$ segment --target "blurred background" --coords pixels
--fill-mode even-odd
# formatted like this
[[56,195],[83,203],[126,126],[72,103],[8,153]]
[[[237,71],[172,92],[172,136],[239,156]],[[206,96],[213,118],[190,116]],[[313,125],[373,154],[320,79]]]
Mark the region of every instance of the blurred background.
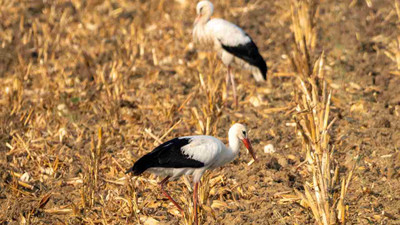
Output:
[[[300,101],[299,76],[305,81],[315,73],[324,81],[324,88],[332,94],[329,119],[334,125],[325,128],[331,153],[338,172],[329,190],[333,210],[340,198],[345,220],[350,224],[400,224],[400,132],[400,41],[399,37],[400,9],[397,0],[360,0],[344,1],[316,0],[292,1],[254,0],[214,1],[214,17],[223,18],[240,26],[252,37],[269,67],[268,81],[257,85],[251,75],[243,70],[235,70],[239,101],[239,108],[231,108],[232,96],[224,97],[226,69],[214,53],[197,47],[192,41],[192,29],[197,1],[191,0],[131,0],[14,1],[0,0],[0,224],[191,224],[190,215],[182,219],[177,211],[159,192],[156,178],[150,174],[134,179],[124,173],[136,159],[164,141],[177,136],[200,134],[214,135],[226,142],[228,129],[233,122],[245,123],[260,161],[249,166],[250,157],[245,151],[232,163],[207,175],[200,190],[202,224],[314,224],[315,212],[311,204],[294,191],[305,192],[306,181],[311,181],[313,173],[305,164],[308,157],[307,143],[301,137],[301,122],[297,123]],[[191,216],[190,184],[183,179],[169,184],[173,196],[186,207]],[[347,195],[341,194],[342,185],[348,178]],[[301,70],[300,65],[307,66],[308,70]]]

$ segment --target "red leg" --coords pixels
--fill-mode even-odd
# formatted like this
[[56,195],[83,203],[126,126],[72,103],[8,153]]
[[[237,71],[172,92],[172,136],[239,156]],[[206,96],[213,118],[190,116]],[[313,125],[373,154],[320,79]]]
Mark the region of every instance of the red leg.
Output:
[[183,209],[179,206],[177,202],[173,200],[173,198],[168,194],[164,188],[164,185],[169,181],[167,180],[171,177],[169,176],[166,177],[166,178],[162,180],[159,184],[162,192],[178,209],[181,213],[183,217],[185,215]]
[[231,68],[229,65],[227,68],[226,80],[226,84],[225,97],[225,106],[227,106],[228,93],[230,81],[230,72]]
[[198,195],[197,193],[198,187],[198,183],[197,181],[194,185],[193,197],[194,207],[194,212],[195,218],[194,216],[195,225],[198,225],[197,207],[197,199]]
[[228,73],[230,74],[231,84],[232,82],[233,95],[235,103],[235,106],[237,109],[238,105],[238,99],[236,91],[236,87],[234,79],[234,77],[233,72],[232,74],[229,66],[228,68]]

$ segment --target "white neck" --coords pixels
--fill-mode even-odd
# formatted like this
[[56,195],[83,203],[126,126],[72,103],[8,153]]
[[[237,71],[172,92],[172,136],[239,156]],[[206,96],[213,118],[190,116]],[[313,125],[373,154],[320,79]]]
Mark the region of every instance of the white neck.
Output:
[[204,14],[197,22],[194,27],[193,32],[193,38],[195,42],[200,43],[204,45],[208,45],[208,44],[212,43],[212,39],[205,29],[205,26],[208,21],[209,17],[207,19]]
[[220,158],[219,158],[217,163],[214,164],[214,167],[218,167],[230,162],[234,160],[238,154],[240,149],[240,141],[237,135],[237,134],[236,130],[231,128],[229,131],[228,135],[229,141],[229,145],[228,147],[224,146],[225,147]]
[[233,158],[234,158],[238,155],[240,148],[240,141],[236,134],[237,133],[232,131],[234,130],[229,130],[229,135],[228,133],[229,141],[229,147],[233,154]]
[[210,20],[211,14],[212,13],[207,12],[207,13],[201,16],[198,22],[199,24],[199,25],[203,26]]

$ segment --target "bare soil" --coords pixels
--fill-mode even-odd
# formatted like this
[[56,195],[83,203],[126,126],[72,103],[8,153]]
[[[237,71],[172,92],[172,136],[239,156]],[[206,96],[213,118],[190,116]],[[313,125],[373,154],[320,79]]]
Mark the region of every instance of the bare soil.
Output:
[[[282,196],[293,194],[294,189],[301,190],[309,175],[302,163],[304,159],[300,141],[293,126],[293,95],[295,80],[289,58],[292,44],[290,5],[287,1],[214,1],[215,17],[221,17],[240,25],[256,42],[270,69],[268,83],[256,84],[250,74],[236,69],[240,105],[238,109],[231,108],[232,98],[230,94],[225,107],[223,97],[225,69],[213,53],[198,50],[191,43],[191,33],[196,1],[109,1],[92,0],[88,1],[27,1],[3,2],[0,6],[0,78],[1,85],[0,130],[0,224],[140,224],[183,224],[181,217],[157,189],[155,176],[149,175],[132,179],[124,173],[137,158],[154,148],[156,138],[160,138],[173,127],[161,141],[178,136],[208,133],[227,141],[227,131],[233,122],[247,123],[254,148],[260,160],[248,167],[250,157],[244,150],[234,162],[209,174],[211,186],[209,197],[200,210],[202,224],[314,224],[311,212],[297,201],[282,201]],[[325,73],[333,94],[332,118],[337,118],[332,131],[332,144],[336,145],[337,161],[342,164],[341,173],[345,174],[360,155],[346,201],[349,208],[348,224],[400,224],[400,78],[396,64],[385,53],[399,34],[399,23],[393,1],[386,0],[321,1],[318,22],[318,39],[315,55],[325,53]],[[168,189],[189,212],[191,194],[182,180],[168,184]],[[271,143],[277,151],[272,154],[264,154],[263,147]],[[207,125],[207,117],[211,126],[209,132],[203,131],[200,124]],[[256,106],[253,99],[258,99],[261,104]]]

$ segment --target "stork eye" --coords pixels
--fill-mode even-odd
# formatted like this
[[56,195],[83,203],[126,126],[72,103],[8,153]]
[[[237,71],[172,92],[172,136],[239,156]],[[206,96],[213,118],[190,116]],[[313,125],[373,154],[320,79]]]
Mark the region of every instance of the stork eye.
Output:
[[201,7],[199,11],[200,13],[201,14],[204,7]]
[[246,131],[242,131],[243,135],[246,136]]

